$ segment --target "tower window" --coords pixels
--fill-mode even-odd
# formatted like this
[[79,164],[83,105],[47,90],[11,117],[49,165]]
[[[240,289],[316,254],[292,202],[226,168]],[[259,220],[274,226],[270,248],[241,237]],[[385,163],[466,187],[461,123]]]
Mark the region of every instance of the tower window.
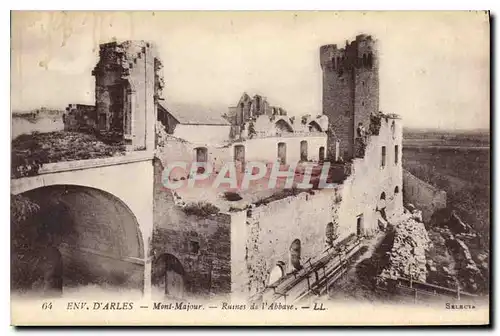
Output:
[[395,154],[395,163],[397,166],[399,159],[399,146],[397,145],[396,144],[394,148]]
[[381,166],[382,168],[385,167],[386,163],[386,147],[384,146],[382,146],[381,151]]
[[189,248],[189,252],[194,254],[198,254],[199,253],[200,245],[198,241],[190,241]]
[[373,58],[372,53],[370,53],[368,54],[367,63],[368,67],[370,67],[370,69],[373,65]]

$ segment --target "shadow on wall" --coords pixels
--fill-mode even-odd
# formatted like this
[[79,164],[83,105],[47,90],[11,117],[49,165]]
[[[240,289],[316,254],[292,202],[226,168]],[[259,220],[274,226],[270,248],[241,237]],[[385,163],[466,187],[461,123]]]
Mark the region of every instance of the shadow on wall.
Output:
[[437,188],[421,180],[407,171],[403,169],[403,198],[405,204],[411,203],[418,209],[422,210],[422,215],[424,222],[429,222],[436,211],[447,207],[447,195],[445,191],[437,189]]
[[130,261],[130,258],[143,258],[142,237],[135,217],[125,205],[115,197],[100,190],[78,186],[66,186],[60,185],[40,188],[22,194],[25,198],[38,205],[39,212],[20,221],[13,221],[12,248],[11,264],[12,268],[12,290],[16,291],[46,294],[54,290],[60,292],[65,288],[97,285],[104,289],[117,288],[143,289],[143,265]]

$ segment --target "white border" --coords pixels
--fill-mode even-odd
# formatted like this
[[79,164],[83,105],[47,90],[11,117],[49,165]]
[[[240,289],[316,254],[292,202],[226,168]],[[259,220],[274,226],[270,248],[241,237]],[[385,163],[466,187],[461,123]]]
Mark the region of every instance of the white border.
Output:
[[[492,10],[493,15],[500,13],[498,0],[450,1],[422,0],[412,3],[400,1],[355,1],[351,0],[338,2],[307,0],[291,0],[272,3],[268,0],[237,1],[220,1],[186,0],[173,2],[144,0],[131,2],[108,0],[92,0],[69,2],[49,0],[41,1],[28,0],[30,1],[1,2],[1,40],[4,50],[0,64],[4,67],[4,74],[10,73],[10,53],[7,55],[7,46],[10,51],[10,9],[21,10],[48,10],[53,9],[78,10],[226,10],[395,10]],[[10,238],[9,230],[10,194],[10,143],[10,75],[9,80],[5,79],[0,82],[3,95],[2,100],[3,110],[0,114],[1,118],[0,124],[3,129],[0,133],[2,149],[1,153],[5,153],[4,162],[9,157],[9,161],[1,165],[2,200],[1,204],[2,224],[2,230],[3,262],[1,284],[2,295],[1,306],[2,326],[9,326],[10,322],[9,290],[10,274],[9,256]],[[392,331],[382,330],[376,331],[381,333],[393,332],[400,333],[417,332],[434,333],[436,330],[405,330],[397,329]],[[467,330],[440,330],[442,332],[455,335],[467,332]],[[286,330],[286,334],[309,333],[312,330]],[[339,330],[334,329],[322,331],[336,334],[346,332]],[[497,237],[498,223],[491,223],[494,228],[494,237]],[[494,199],[494,209],[500,209],[500,201]],[[498,290],[500,277],[496,276],[494,288]],[[495,269],[498,274],[499,262],[495,254]],[[278,331],[277,329],[259,331],[270,334]],[[357,334],[366,330],[371,333],[375,331],[363,329],[350,334]],[[155,330],[160,333],[177,331],[168,330]],[[498,323],[498,317],[494,308],[495,316],[494,320]],[[51,334],[52,330],[37,331]],[[9,328],[8,333],[16,332],[13,328]],[[493,94],[498,96],[498,86]],[[495,121],[495,129],[498,129],[498,121]],[[243,334],[249,331],[236,331]],[[499,163],[495,158],[495,167]],[[496,68],[493,76],[498,74]],[[142,331],[131,331],[138,334]],[[496,44],[499,40],[494,36]],[[189,333],[198,331],[188,330]],[[8,9],[8,5],[14,6]],[[236,330],[227,330],[231,332]]]

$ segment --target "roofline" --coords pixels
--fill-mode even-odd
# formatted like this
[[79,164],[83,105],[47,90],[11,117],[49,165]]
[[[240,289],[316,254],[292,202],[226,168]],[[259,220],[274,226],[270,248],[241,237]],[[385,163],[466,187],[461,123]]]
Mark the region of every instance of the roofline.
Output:
[[233,126],[229,123],[225,124],[219,123],[195,123],[189,122],[187,123],[183,122],[179,122],[179,124],[186,125],[203,125],[220,126]]

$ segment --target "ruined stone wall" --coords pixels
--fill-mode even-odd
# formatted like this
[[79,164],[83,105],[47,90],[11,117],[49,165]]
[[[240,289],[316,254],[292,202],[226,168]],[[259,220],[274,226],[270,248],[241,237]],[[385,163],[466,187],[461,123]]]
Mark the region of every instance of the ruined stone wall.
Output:
[[[390,118],[382,118],[379,135],[375,136],[370,136],[364,158],[353,159],[352,174],[344,182],[340,215],[341,221],[356,227],[356,217],[362,214],[362,230],[363,234],[369,234],[377,228],[377,210],[385,208],[385,212],[389,221],[403,212],[402,193],[402,162],[401,158],[402,152],[402,120]],[[381,166],[381,147],[386,146],[386,152],[385,167]],[[398,163],[395,162],[395,148],[398,144]],[[385,200],[381,200],[381,193],[385,193]],[[394,120],[394,128],[391,127]]]
[[[174,202],[174,197],[170,190],[163,188],[161,181],[162,166],[160,160],[155,160],[155,169],[154,212],[154,229],[151,247],[153,258],[153,285],[161,281],[157,278],[163,276],[155,271],[155,261],[163,254],[170,254],[179,260],[185,272],[184,279],[185,289],[189,295],[200,296],[223,295],[230,293],[231,285],[231,279],[230,216],[222,214],[216,214],[204,216],[188,214]],[[193,245],[197,245],[200,250],[193,249]]]
[[[339,189],[326,189],[317,191],[312,194],[305,192],[266,204],[261,205],[247,211],[240,212],[232,215],[231,232],[231,247],[233,258],[231,263],[232,289],[235,298],[246,298],[262,290],[268,283],[269,274],[279,261],[285,263],[285,272],[289,273],[294,269],[290,262],[290,246],[295,239],[299,239],[301,243],[301,263],[305,264],[310,257],[312,261],[326,249],[326,227],[329,222],[336,221],[339,193]],[[350,229],[343,222],[339,222],[339,240],[348,236]]]
[[421,180],[407,171],[403,171],[403,190],[405,203],[411,203],[418,209],[422,210],[423,221],[428,222],[436,210],[446,208],[447,204],[447,196],[445,191],[440,190],[429,184]]
[[143,41],[127,41],[120,44],[113,42],[100,45],[100,59],[92,73],[96,79],[96,88],[95,92],[96,104],[96,122],[98,130],[102,132],[113,132],[122,133],[126,141],[131,145],[133,150],[154,148],[154,126],[156,119],[156,98],[160,95],[162,78],[158,73],[161,64],[155,49],[151,43]]

